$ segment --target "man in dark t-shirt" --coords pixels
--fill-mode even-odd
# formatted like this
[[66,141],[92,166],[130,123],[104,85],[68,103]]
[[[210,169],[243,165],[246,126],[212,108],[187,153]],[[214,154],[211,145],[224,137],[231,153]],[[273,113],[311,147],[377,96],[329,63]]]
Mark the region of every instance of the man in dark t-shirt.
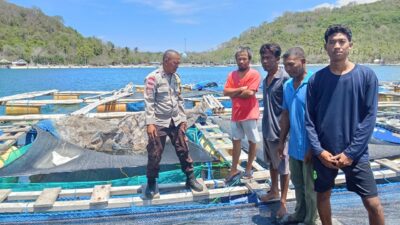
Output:
[[[281,130],[279,122],[282,113],[283,91],[283,85],[289,78],[289,76],[284,69],[279,67],[281,48],[278,44],[272,43],[268,43],[261,46],[260,51],[261,64],[267,75],[263,82],[263,104],[264,108],[263,112],[262,125],[263,143],[264,157],[265,161],[269,163],[271,179],[271,187],[269,192],[265,195],[261,196],[261,201],[268,201],[279,198],[279,192],[281,193],[280,198],[280,207],[277,212],[277,217],[283,217],[287,212],[286,201],[289,183],[289,158],[287,148],[284,148],[284,153],[282,159],[279,156],[278,150],[280,130]],[[279,180],[280,182],[280,191],[279,188]]]
[[368,160],[368,142],[373,131],[375,123],[377,110],[378,81],[374,72],[367,67],[350,62],[348,56],[352,46],[352,34],[350,29],[342,25],[332,25],[325,31],[325,48],[330,59],[330,64],[313,75],[309,80],[307,94],[306,127],[309,140],[314,157],[313,159],[314,167],[317,176],[315,180],[315,189],[317,193],[317,205],[322,224],[327,225],[332,224],[330,202],[331,190],[334,186],[334,181],[340,168],[345,173],[347,189],[356,193],[360,196],[368,213],[370,224],[384,224],[384,218],[383,209],[378,196],[376,184]]

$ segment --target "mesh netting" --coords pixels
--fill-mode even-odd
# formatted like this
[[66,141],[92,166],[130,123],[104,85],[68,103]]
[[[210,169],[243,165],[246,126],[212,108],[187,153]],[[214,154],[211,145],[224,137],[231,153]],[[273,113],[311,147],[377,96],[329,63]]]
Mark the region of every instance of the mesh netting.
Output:
[[[0,189],[11,189],[14,191],[38,191],[44,188],[60,187],[64,189],[93,188],[96,185],[110,184],[113,186],[119,186],[140,185],[146,183],[147,179],[145,175],[141,175],[129,177],[128,174],[125,173],[123,168],[120,168],[121,173],[125,175],[125,178],[116,179],[110,180],[92,181],[70,182],[66,181],[62,182],[42,182],[38,183],[32,182],[28,179],[19,177],[0,177]],[[212,163],[202,164],[202,163],[194,166],[194,172],[197,177],[201,176],[203,170],[209,180],[215,177],[223,177],[224,175],[219,174],[219,169],[224,167],[224,169],[228,168],[228,163]],[[186,175],[179,169],[175,169],[167,171],[160,172],[158,180],[159,183],[175,183],[185,181]],[[40,178],[43,178],[43,175],[40,175]],[[61,176],[59,175],[55,174],[55,176]],[[63,179],[66,180],[65,176]]]
[[[95,118],[89,118],[81,116],[68,116],[54,121],[54,125],[60,138],[84,148],[108,153],[115,154],[140,154],[145,152],[148,139],[145,127],[145,118],[143,113],[133,115],[129,115],[121,119],[104,120]],[[205,112],[207,109],[205,104],[200,104],[186,112],[188,123],[188,127],[192,125],[201,117],[205,117]]]

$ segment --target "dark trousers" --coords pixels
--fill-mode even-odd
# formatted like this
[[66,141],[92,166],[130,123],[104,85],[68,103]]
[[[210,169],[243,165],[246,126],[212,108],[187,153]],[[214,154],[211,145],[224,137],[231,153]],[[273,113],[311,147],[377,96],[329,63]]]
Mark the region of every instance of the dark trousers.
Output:
[[159,165],[161,160],[162,154],[164,149],[167,135],[170,138],[171,142],[175,148],[175,150],[180,162],[182,171],[186,174],[193,172],[193,161],[189,155],[188,146],[185,140],[185,132],[180,129],[180,125],[176,127],[172,122],[168,128],[159,126],[156,125],[157,133],[157,137],[153,140],[149,138],[149,141],[147,147],[148,156],[147,171],[147,178],[158,178],[160,167]]

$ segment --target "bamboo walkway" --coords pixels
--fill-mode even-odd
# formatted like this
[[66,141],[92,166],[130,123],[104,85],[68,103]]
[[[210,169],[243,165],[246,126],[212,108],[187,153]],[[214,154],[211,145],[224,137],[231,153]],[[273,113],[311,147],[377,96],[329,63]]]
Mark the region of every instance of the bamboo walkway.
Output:
[[[197,180],[204,185],[204,190],[200,192],[185,190],[185,183],[163,184],[158,185],[161,193],[168,191],[174,191],[175,193],[160,194],[159,198],[147,199],[143,196],[144,185],[114,187],[107,185],[98,185],[93,188],[75,189],[48,188],[41,191],[18,192],[14,192],[8,189],[0,190],[0,213],[18,213],[22,212],[55,211],[68,211],[98,209],[111,208],[121,208],[135,206],[159,205],[207,200],[211,200],[217,198],[248,194],[252,192],[258,193],[267,191],[270,186],[264,182],[268,178],[265,173],[254,172],[254,180],[248,181],[242,181],[243,185],[230,187],[226,186],[223,180],[209,180],[203,181],[201,178]],[[379,179],[390,178],[400,176],[400,159],[395,160],[381,159],[372,162],[375,179]],[[339,174],[336,180],[336,184],[342,184],[345,182],[343,174]],[[294,200],[294,190],[289,189],[288,200]],[[66,197],[74,198],[77,200],[61,200]],[[79,200],[80,197],[85,200]]]

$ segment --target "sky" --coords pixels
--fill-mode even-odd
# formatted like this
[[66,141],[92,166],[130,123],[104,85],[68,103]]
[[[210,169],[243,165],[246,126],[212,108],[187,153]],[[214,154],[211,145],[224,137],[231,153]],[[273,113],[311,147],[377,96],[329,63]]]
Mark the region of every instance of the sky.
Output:
[[104,41],[110,41],[120,47],[128,47],[132,49],[136,47],[141,51],[164,51],[168,49],[174,49],[180,52],[189,51],[205,51],[215,49],[220,45],[250,28],[259,26],[264,22],[271,22],[285,12],[295,12],[312,10],[319,7],[340,7],[351,2],[364,3],[373,2],[377,0],[293,0],[288,1],[280,0],[251,0],[247,1],[239,0],[115,0],[7,0],[11,3],[28,8],[36,7],[41,9],[48,16],[62,16],[65,25],[73,28],[86,37],[97,37]]

